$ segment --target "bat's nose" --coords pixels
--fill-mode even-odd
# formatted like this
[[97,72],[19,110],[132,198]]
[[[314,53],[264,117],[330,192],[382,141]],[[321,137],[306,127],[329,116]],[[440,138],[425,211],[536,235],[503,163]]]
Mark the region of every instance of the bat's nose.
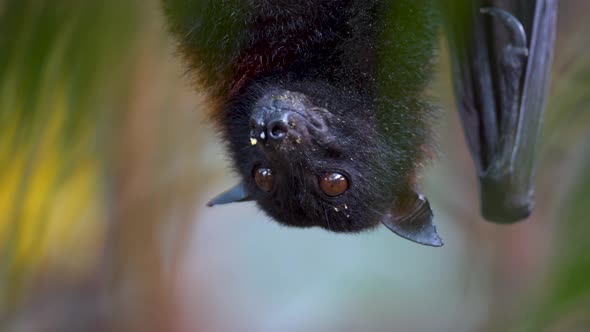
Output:
[[250,119],[250,129],[251,127],[250,137],[257,139],[255,140],[268,141],[278,143],[284,140],[289,132],[290,128],[289,124],[293,112],[289,111],[280,111],[266,117],[254,116]]
[[278,142],[284,140],[289,130],[288,119],[288,112],[284,112],[287,113],[277,119],[274,119],[268,122],[267,131],[269,139],[273,140]]

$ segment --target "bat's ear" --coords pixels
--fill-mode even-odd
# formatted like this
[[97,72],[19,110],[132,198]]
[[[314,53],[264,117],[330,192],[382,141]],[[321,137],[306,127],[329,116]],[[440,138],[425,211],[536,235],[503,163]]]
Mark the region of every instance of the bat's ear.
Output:
[[398,235],[414,242],[428,246],[439,247],[443,245],[443,241],[438,234],[435,226],[433,223],[433,214],[428,201],[425,197],[412,191],[409,195],[399,202],[387,213],[383,217],[382,222],[386,227]]
[[230,203],[247,201],[254,200],[251,194],[250,194],[246,185],[244,182],[240,182],[239,184],[217,196],[207,203],[207,206],[211,206]]

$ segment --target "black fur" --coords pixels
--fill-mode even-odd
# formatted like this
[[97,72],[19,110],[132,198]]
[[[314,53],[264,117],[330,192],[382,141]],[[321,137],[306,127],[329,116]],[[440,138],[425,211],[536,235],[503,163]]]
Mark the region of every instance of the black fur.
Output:
[[[228,145],[236,170],[242,177],[251,196],[265,212],[281,223],[300,227],[319,226],[337,232],[354,232],[376,226],[384,216],[413,193],[416,172],[428,147],[428,124],[429,106],[423,102],[423,91],[429,79],[437,26],[432,1],[422,0],[294,0],[163,0],[171,30],[178,39],[180,49],[199,86],[209,94],[214,119]],[[272,149],[266,142],[251,145],[251,117],[256,116],[268,117],[286,110],[304,115],[303,128],[295,129],[291,139]],[[337,171],[346,175],[350,183],[350,189],[339,197],[328,197],[319,189],[318,177],[328,171]],[[268,193],[257,189],[252,174],[256,166],[271,167],[275,176],[274,190]],[[318,108],[328,110],[317,113],[325,131],[318,130],[310,118],[311,110]]]

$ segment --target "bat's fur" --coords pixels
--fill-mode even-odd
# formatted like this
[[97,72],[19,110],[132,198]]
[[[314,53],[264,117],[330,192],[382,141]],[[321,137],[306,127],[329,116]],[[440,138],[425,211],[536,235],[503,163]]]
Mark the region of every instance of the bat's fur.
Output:
[[[354,232],[373,227],[380,222],[383,214],[395,209],[409,192],[413,192],[415,172],[423,158],[428,141],[427,119],[430,107],[422,102],[424,89],[429,79],[437,25],[432,1],[415,0],[163,0],[170,28],[179,42],[179,47],[200,88],[207,92],[212,106],[212,117],[219,128],[233,158],[236,171],[242,176],[252,196],[264,211],[281,223],[301,227],[320,226],[333,231]],[[253,147],[250,142],[250,117],[277,107],[293,109],[309,117],[310,109],[322,108],[328,111],[318,113],[323,131],[316,131],[318,124],[308,119],[294,138],[271,150],[263,148],[263,141]],[[350,182],[350,189],[339,197],[328,197],[320,191],[317,178],[327,171],[337,171],[346,175]],[[275,176],[275,189],[269,193],[258,190],[253,180],[253,168],[258,165],[271,167]]]

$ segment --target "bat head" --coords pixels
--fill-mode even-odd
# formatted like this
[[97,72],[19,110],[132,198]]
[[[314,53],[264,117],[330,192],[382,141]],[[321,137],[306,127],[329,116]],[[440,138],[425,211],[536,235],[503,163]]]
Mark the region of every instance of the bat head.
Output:
[[[408,234],[417,230],[397,229],[397,220],[401,217],[418,216],[431,226],[432,214],[427,202],[409,189],[407,178],[391,166],[398,157],[382,134],[374,112],[370,111],[370,103],[352,92],[333,89],[329,87],[306,84],[288,89],[272,87],[258,88],[251,98],[239,98],[240,103],[230,106],[240,108],[241,112],[231,112],[234,116],[225,120],[228,130],[226,134],[233,154],[235,165],[243,180],[239,185],[211,201],[210,205],[249,200],[255,200],[261,209],[280,223],[291,226],[304,227],[318,226],[336,232],[357,232],[375,227],[382,222],[398,234],[424,244],[442,245],[434,229],[430,229],[428,237],[420,240],[418,235]],[[409,222],[407,226],[423,225]]]

